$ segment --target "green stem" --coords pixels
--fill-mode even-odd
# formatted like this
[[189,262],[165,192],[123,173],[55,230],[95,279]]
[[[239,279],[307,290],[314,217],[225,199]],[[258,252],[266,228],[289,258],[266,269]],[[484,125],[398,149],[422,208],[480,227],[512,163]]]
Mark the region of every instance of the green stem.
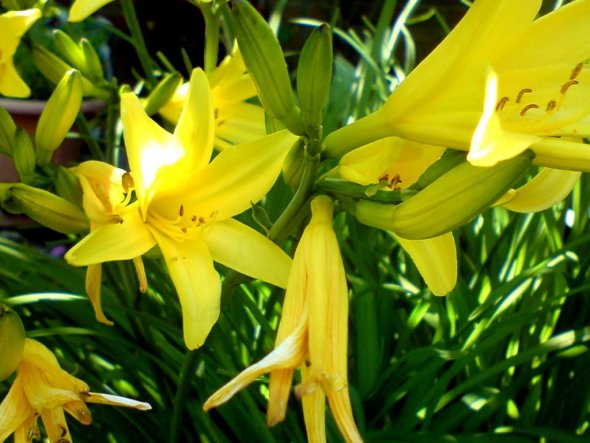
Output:
[[285,239],[289,234],[293,219],[299,214],[306,203],[314,186],[316,173],[319,167],[319,156],[311,156],[305,153],[305,162],[302,177],[298,188],[288,205],[271,228],[269,234],[269,238],[278,244]]
[[204,17],[205,23],[205,41],[204,64],[205,72],[212,72],[217,66],[220,32],[220,20],[219,13],[213,10],[212,3],[203,3],[200,8]]
[[142,68],[146,76],[146,81],[151,86],[155,85],[156,81],[153,70],[153,61],[149,55],[134,7],[131,0],[121,0],[121,4],[124,16],[130,31],[139,60],[142,66]]
[[170,436],[169,443],[175,443],[178,441],[179,433],[183,419],[183,417],[186,407],[187,398],[191,387],[192,381],[198,362],[198,349],[190,350],[186,353],[175,398],[170,429]]

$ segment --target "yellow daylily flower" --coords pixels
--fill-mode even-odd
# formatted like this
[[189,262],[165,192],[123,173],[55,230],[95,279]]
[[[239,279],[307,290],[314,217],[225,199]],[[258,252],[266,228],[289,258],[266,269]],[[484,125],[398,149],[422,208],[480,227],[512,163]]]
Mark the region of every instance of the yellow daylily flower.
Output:
[[[437,146],[425,145],[413,142],[396,137],[388,137],[356,149],[344,155],[340,161],[338,168],[338,175],[343,179],[363,185],[375,185],[382,184],[382,188],[401,190],[413,185],[427,168],[441,157],[445,149]],[[430,289],[436,295],[445,295],[454,288],[457,278],[457,257],[456,248],[452,232],[440,236],[423,240],[408,240],[392,234],[395,239],[410,256]]]
[[73,22],[78,22],[82,21],[102,7],[107,4],[114,0],[75,0],[71,7],[69,12],[68,21]]
[[[122,223],[123,219],[119,214],[130,201],[132,185],[131,176],[124,170],[100,161],[86,161],[71,169],[78,178],[83,192],[83,207],[86,214],[91,221],[91,232],[103,225]],[[100,263],[88,265],[86,276],[86,290],[96,315],[97,321],[109,325],[114,324],[104,314],[101,303],[101,289],[102,267]],[[147,291],[147,279],[141,257],[133,258],[139,282],[139,288],[142,293]]]
[[277,245],[253,229],[230,218],[250,208],[252,203],[261,200],[279,175],[282,163],[296,138],[285,130],[221,153],[210,162],[213,149],[214,127],[213,107],[207,77],[201,69],[195,69],[192,74],[187,99],[174,133],[169,133],[147,116],[139,99],[132,93],[123,93],[121,100],[121,116],[130,170],[137,200],[116,212],[122,222],[100,225],[70,250],[65,257],[70,264],[84,266],[115,260],[135,259],[157,245],[163,254],[182,306],[185,344],[191,349],[201,346],[219,315],[220,293],[220,278],[213,266],[213,260],[247,275],[284,287],[287,281],[291,260]]
[[399,86],[378,111],[328,136],[325,143],[326,153],[338,157],[352,148],[383,137],[394,135],[418,142],[469,150],[468,160],[476,165],[489,166],[532,148],[538,164],[565,169],[590,170],[590,156],[584,143],[560,138],[560,136],[590,136],[590,69],[584,63],[590,56],[590,38],[587,31],[590,21],[590,0],[576,0],[540,18],[535,19],[541,5],[541,0],[476,0],[465,16],[447,37]]
[[152,409],[149,404],[118,396],[90,392],[86,383],[61,369],[55,355],[40,342],[26,338],[23,357],[17,371],[16,377],[8,393],[0,405],[0,443],[14,433],[14,443],[25,443],[41,438],[37,423],[38,418],[41,417],[46,432],[51,443],[72,442],[65,417],[64,410],[86,426],[92,422],[92,415],[86,404],[94,403],[133,408],[144,411]]
[[20,11],[10,11],[0,15],[0,94],[6,96],[22,98],[30,96],[30,89],[21,78],[16,70],[13,61],[13,57],[20,42],[21,38],[41,15],[41,10],[34,8]]
[[353,417],[347,382],[348,292],[345,273],[336,237],[332,227],[333,204],[329,198],[321,196],[312,200],[312,219],[303,234],[295,253],[292,271],[289,278],[282,315],[277,334],[275,349],[259,362],[249,367],[211,396],[204,404],[204,409],[208,410],[226,402],[235,394],[264,373],[270,373],[268,414],[267,422],[271,426],[283,420],[285,416],[294,370],[300,366],[303,382],[295,388],[302,401],[309,442],[325,442],[325,403],[326,397],[333,416],[346,442],[362,442]]
[[[252,80],[247,71],[240,52],[236,45],[233,53],[227,56],[215,70],[208,74],[214,108],[215,124],[215,148],[222,150],[240,143],[252,141],[266,135],[264,111],[262,107],[254,104],[248,103],[247,100],[257,95],[256,89]],[[189,86],[188,82],[180,86],[169,101],[159,111],[164,118],[173,123],[177,123],[180,116],[183,104],[186,99]]]

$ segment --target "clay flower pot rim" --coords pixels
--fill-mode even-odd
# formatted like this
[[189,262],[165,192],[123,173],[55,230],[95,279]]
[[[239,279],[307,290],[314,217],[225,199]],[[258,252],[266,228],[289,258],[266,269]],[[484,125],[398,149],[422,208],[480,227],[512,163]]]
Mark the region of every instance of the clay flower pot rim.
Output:
[[[17,99],[0,97],[0,106],[6,108],[9,112],[13,112],[22,115],[40,115],[48,102],[44,100]],[[85,114],[88,113],[96,113],[105,108],[107,104],[106,101],[99,99],[89,99],[87,100],[83,100],[81,107],[81,112]]]

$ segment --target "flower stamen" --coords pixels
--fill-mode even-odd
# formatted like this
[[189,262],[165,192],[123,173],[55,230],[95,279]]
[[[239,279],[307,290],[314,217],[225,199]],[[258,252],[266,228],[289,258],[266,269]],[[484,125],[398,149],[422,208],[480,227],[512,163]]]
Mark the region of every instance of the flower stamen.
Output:
[[516,99],[516,103],[520,103],[522,99],[523,96],[528,93],[532,93],[533,92],[532,89],[528,88],[523,88],[518,94]]
[[569,80],[569,81],[562,85],[560,92],[561,94],[565,94],[571,86],[579,84],[580,83],[576,80]]
[[524,116],[529,110],[539,108],[539,106],[535,104],[527,104],[520,112],[520,116]]
[[581,71],[583,67],[583,63],[578,63],[573,69],[569,77],[569,80],[573,80],[578,76]]
[[496,111],[501,111],[509,100],[511,100],[507,97],[505,96],[501,98],[496,105]]

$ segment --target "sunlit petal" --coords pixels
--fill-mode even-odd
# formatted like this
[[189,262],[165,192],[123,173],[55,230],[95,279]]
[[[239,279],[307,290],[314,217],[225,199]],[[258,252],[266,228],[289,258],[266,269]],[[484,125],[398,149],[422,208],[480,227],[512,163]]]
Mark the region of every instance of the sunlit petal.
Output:
[[[175,129],[174,134],[184,147],[185,154],[183,161],[189,170],[199,170],[208,164],[212,153],[214,134],[214,117],[213,106],[209,84],[206,75],[200,68],[195,68],[192,73],[184,106]],[[170,176],[169,180],[174,180],[175,176]]]
[[153,247],[156,243],[155,239],[142,220],[137,203],[127,207],[120,212],[123,222],[116,224],[109,224],[98,227],[68,251],[65,257],[68,263],[77,266],[84,266],[108,261],[133,259],[143,254]]
[[457,277],[457,253],[453,234],[450,232],[441,236],[423,240],[407,240],[394,236],[399,243],[410,256],[424,279],[427,285],[434,294],[440,296],[445,295],[453,289],[456,283]]
[[246,275],[262,280],[283,288],[287,287],[287,282],[291,268],[291,258],[279,247],[266,237],[248,226],[233,219],[228,219],[221,222],[214,223],[206,229],[204,237],[214,260],[228,267]]
[[102,264],[92,264],[88,266],[85,283],[85,288],[90,300],[95,313],[96,319],[97,321],[110,326],[115,324],[107,318],[102,310],[101,297]]
[[68,20],[71,22],[78,22],[83,20],[92,14],[103,6],[113,1],[114,0],[75,0],[70,10]]
[[534,178],[524,185],[516,190],[516,195],[509,201],[502,205],[507,209],[517,212],[528,213],[542,211],[551,207],[566,198],[575,186],[581,176],[581,172],[573,171],[558,170],[549,168],[544,168]]
[[154,234],[158,240],[158,244],[166,261],[171,278],[178,294],[182,309],[184,337],[186,346],[190,349],[195,349],[202,345],[219,316],[220,308],[221,287],[220,278],[213,265],[213,260],[206,244],[203,239],[199,238],[193,240],[177,241],[166,236],[153,229]]

